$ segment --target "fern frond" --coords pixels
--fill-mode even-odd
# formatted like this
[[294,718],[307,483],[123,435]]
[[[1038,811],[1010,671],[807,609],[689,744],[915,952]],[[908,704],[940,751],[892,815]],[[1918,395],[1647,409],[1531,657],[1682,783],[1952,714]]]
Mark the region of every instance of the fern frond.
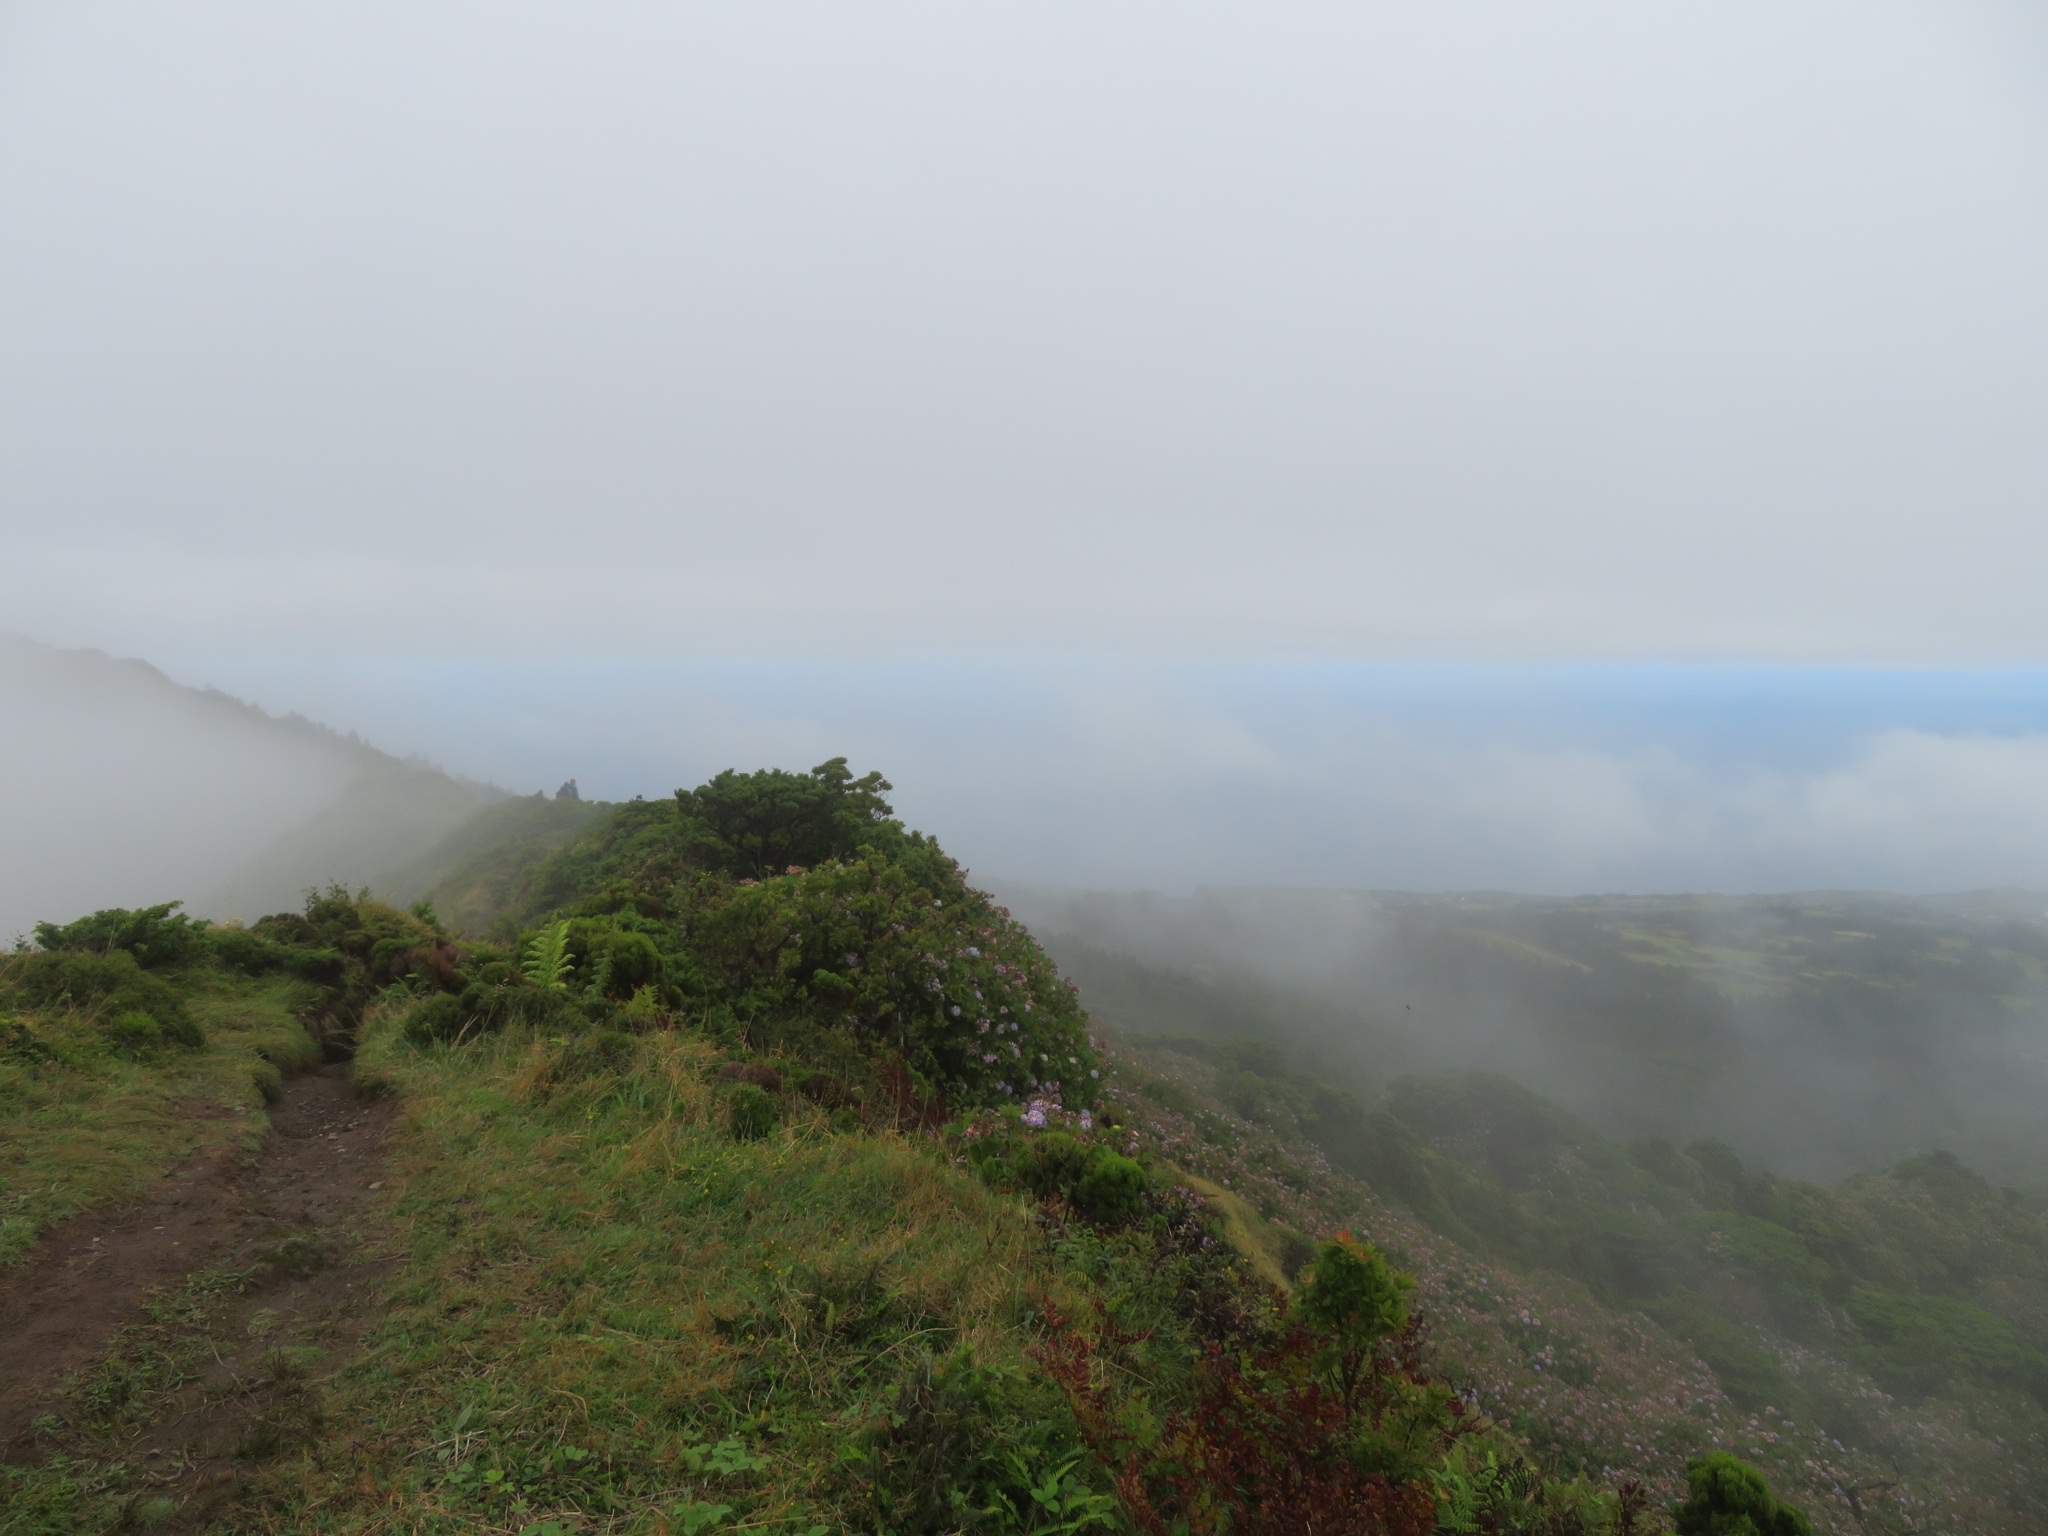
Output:
[[545,990],[564,991],[568,990],[566,978],[571,962],[567,947],[569,924],[565,919],[541,929],[528,944],[523,970],[524,979],[530,984]]

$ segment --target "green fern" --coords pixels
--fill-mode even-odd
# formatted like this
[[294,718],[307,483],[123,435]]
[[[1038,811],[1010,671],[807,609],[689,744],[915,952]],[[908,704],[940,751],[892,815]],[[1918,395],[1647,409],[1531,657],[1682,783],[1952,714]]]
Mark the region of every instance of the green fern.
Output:
[[567,974],[572,961],[567,949],[569,926],[568,920],[561,920],[540,930],[528,944],[523,969],[524,978],[528,983],[544,990],[568,991]]

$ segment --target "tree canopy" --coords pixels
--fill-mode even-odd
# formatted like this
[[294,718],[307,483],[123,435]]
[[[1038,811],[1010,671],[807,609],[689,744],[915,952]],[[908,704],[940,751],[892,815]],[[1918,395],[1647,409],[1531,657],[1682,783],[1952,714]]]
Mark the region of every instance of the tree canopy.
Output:
[[802,774],[776,768],[743,774],[729,768],[694,790],[675,791],[689,853],[703,866],[744,878],[761,879],[782,874],[792,866],[808,868],[871,846],[893,851],[907,836],[883,795],[894,787],[876,771],[855,779],[844,757],[835,757]]

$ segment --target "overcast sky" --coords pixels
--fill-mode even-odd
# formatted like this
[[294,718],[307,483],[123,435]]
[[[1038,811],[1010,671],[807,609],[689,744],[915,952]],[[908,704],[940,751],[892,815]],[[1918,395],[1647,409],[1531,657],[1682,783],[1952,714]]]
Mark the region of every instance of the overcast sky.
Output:
[[899,778],[906,811],[990,872],[1130,885],[1228,879],[1533,889],[2048,882],[2048,21],[2035,5],[1978,0],[902,4],[0,1],[0,629],[130,655],[525,791],[576,772],[599,793],[660,793],[718,768],[852,755]]
[[14,0],[0,9],[0,492],[9,629],[121,650],[432,654],[1156,653],[1930,663],[2048,659],[2048,431],[2048,38],[2033,7],[1972,0],[1714,0],[1710,3],[839,4]]

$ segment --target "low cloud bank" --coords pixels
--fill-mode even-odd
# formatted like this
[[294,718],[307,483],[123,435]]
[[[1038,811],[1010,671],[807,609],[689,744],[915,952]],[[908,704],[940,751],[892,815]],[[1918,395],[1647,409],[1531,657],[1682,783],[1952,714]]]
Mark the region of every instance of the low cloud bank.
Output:
[[[839,754],[891,776],[900,813],[942,839],[984,880],[1178,892],[1213,885],[1532,892],[2048,888],[2048,686],[2031,674],[1915,674],[1132,664],[928,659],[877,665],[668,661],[255,661],[217,657],[173,660],[169,672],[443,761],[475,780],[533,793],[578,775],[587,796],[662,796],[726,767],[807,766]],[[349,741],[170,681],[151,668],[21,644],[0,657],[0,696],[16,743],[0,766],[0,927],[102,904],[210,898],[262,857],[268,872],[230,904],[261,906],[320,878],[366,879],[405,859],[486,793]],[[420,775],[412,787],[367,787],[369,770]]]
[[588,795],[664,795],[727,767],[806,766],[841,753],[891,776],[899,810],[990,880],[1183,891],[1209,884],[1532,891],[1757,891],[1845,887],[1924,891],[2048,884],[2048,677],[2022,672],[1903,673],[1703,668],[1488,668],[1299,664],[1172,665],[929,658],[877,664],[613,660],[304,661],[265,664],[214,656],[183,661],[173,671],[308,713],[529,793],[578,773]]

